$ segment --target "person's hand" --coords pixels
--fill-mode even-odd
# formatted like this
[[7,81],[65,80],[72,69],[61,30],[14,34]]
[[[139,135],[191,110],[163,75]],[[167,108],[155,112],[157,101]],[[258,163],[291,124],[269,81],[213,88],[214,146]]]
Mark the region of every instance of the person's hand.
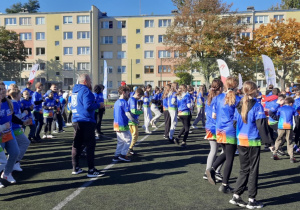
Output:
[[26,110],[24,110],[23,114],[24,112],[27,116],[28,115],[28,111]]
[[5,127],[6,129],[10,129],[11,126],[9,122],[7,122],[6,124],[5,122]]

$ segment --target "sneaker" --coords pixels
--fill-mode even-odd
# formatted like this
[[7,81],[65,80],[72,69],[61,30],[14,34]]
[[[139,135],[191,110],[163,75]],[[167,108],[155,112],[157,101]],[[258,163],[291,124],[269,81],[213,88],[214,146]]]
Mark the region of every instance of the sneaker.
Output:
[[62,133],[66,131],[65,130],[62,130],[58,131],[58,133]]
[[174,138],[173,141],[174,143],[179,145],[179,139],[178,138]]
[[262,203],[258,201],[254,200],[253,202],[249,201],[246,207],[246,208],[250,209],[261,208],[264,206],[263,203]]
[[194,132],[190,130],[189,129],[189,134],[192,134]]
[[14,164],[16,165],[13,166],[13,171],[20,171],[20,172],[24,170],[20,167],[20,163],[18,162]]
[[216,185],[215,174],[215,170],[212,168],[210,168],[206,170],[206,174],[209,182],[213,185]]
[[118,162],[120,160],[119,157],[120,156],[114,156],[112,160],[114,162]]
[[269,146],[265,146],[264,149],[264,151],[269,151]]
[[233,193],[234,191],[235,190],[228,185],[224,186],[222,183],[218,190],[221,192],[226,193]]
[[95,138],[97,140],[101,139],[100,138],[99,135],[96,135]]
[[72,123],[67,123],[66,126],[72,126]]
[[152,132],[148,130],[146,130],[145,133],[148,134],[152,134]]
[[215,179],[221,181],[223,180],[223,177],[221,173],[216,173],[215,175]]
[[239,155],[239,153],[238,148],[235,153],[235,155]]
[[196,126],[192,125],[191,128],[194,129],[200,129]]
[[132,155],[135,155],[136,154],[133,149],[129,149],[129,152],[128,153]]
[[125,155],[120,155],[118,158],[123,161],[128,162],[130,162],[132,160]]
[[8,175],[7,176],[3,173],[2,172],[1,178],[9,182],[10,183],[16,183],[16,181],[13,177],[11,173]]
[[76,166],[75,170],[73,170],[72,174],[75,175],[82,173],[83,171],[81,168],[77,167]]
[[0,181],[0,188],[4,188],[5,187]]
[[46,139],[47,137],[47,135],[43,135],[42,139]]
[[53,130],[52,134],[53,133],[58,133],[58,131],[57,130]]
[[164,139],[168,140],[170,138],[167,136],[168,137],[164,136]]
[[204,180],[208,180],[206,173],[205,175],[204,173],[203,178]]
[[51,135],[47,135],[48,136],[46,137],[51,139],[55,136]]
[[186,148],[187,144],[184,142],[182,142],[180,146],[183,148]]
[[246,207],[247,205],[247,203],[243,201],[241,197],[237,198],[234,196],[233,196],[231,200],[230,199],[229,203],[242,207]]
[[291,158],[290,161],[290,163],[296,163],[297,161],[295,158]]
[[280,160],[280,159],[277,154],[273,154],[273,158],[272,156],[273,160]]
[[281,149],[280,148],[277,152],[278,155],[281,156],[283,156],[287,154]]
[[101,177],[105,175],[105,173],[100,171],[95,168],[94,169],[88,170],[88,172],[87,177],[92,178],[97,177]]

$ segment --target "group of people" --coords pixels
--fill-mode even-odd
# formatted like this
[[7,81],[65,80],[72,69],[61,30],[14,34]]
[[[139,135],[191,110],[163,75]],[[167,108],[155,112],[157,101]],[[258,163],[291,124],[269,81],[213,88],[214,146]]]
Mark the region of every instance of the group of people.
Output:
[[[211,146],[207,159],[206,169],[203,178],[213,185],[218,181],[222,182],[219,191],[225,193],[234,193],[230,203],[251,209],[264,207],[262,203],[256,200],[261,146],[265,144],[265,149],[271,151],[273,160],[278,160],[280,156],[285,154],[281,147],[287,142],[287,150],[291,163],[295,163],[294,152],[299,152],[300,122],[300,91],[294,86],[290,92],[283,92],[276,88],[270,86],[267,95],[263,97],[257,85],[251,81],[244,82],[242,89],[238,90],[238,79],[231,76],[227,78],[225,85],[220,79],[214,79],[207,91],[206,85],[202,85],[196,90],[191,86],[174,82],[162,88],[155,87],[153,91],[151,84],[141,88],[135,86],[131,93],[129,87],[125,86],[119,87],[118,91],[120,98],[114,103],[114,117],[113,128],[117,136],[117,147],[112,161],[131,161],[130,156],[135,154],[134,148],[139,136],[138,128],[140,123],[139,116],[144,114],[144,129],[146,134],[151,135],[150,126],[157,128],[157,123],[162,115],[164,116],[165,131],[164,136],[170,143],[179,145],[183,148],[187,147],[188,136],[192,129],[198,129],[198,122],[201,121],[206,133],[205,137]],[[105,112],[103,93],[104,85],[95,85],[93,91],[90,77],[86,74],[81,74],[78,79],[78,83],[69,94],[58,91],[55,84],[51,85],[50,90],[42,95],[43,85],[39,82],[35,84],[36,92],[30,90],[31,83],[27,83],[27,87],[21,91],[14,84],[6,91],[4,83],[0,82],[1,111],[0,116],[1,145],[0,150],[0,171],[4,170],[1,177],[11,183],[16,183],[11,174],[13,170],[22,171],[20,163],[31,141],[36,142],[41,141],[40,134],[44,123],[44,133],[43,138],[52,138],[52,125],[59,128],[57,132],[63,132],[63,126],[72,124],[74,131],[74,137],[72,147],[72,174],[76,175],[84,172],[79,165],[79,158],[84,150],[86,154],[88,166],[87,177],[94,177],[103,176],[104,172],[95,168],[94,159],[96,140],[102,135],[101,128],[102,119]],[[234,160],[235,154],[239,154],[240,166],[240,174],[236,182],[235,190],[229,186],[229,182]],[[241,197],[248,185],[249,200],[246,204]],[[183,125],[176,136],[175,132],[179,120]],[[23,132],[28,125],[30,130],[27,138]],[[197,110],[195,120],[191,124],[193,113]],[[4,152],[4,148],[8,154],[7,158]],[[222,152],[217,156],[220,148]],[[66,116],[65,110],[70,114]]]

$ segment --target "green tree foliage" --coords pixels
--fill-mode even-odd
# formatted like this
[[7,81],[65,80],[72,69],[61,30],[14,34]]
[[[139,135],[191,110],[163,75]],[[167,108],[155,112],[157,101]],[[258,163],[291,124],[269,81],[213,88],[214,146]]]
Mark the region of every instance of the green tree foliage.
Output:
[[29,13],[34,13],[38,12],[38,11],[40,7],[39,0],[29,0],[28,2],[23,4],[20,2],[12,5],[11,7],[6,9],[6,13],[18,13],[22,11],[22,9],[26,9]]
[[186,84],[187,85],[192,83],[193,77],[192,75],[187,72],[179,72],[175,74],[177,78],[178,77],[180,79],[175,81],[176,83],[177,81],[179,85],[184,84]]
[[25,51],[24,42],[19,39],[19,35],[16,32],[7,30],[3,27],[0,27],[0,77],[2,80],[7,79],[11,79],[19,77],[21,72],[20,62],[25,61],[27,56]]
[[173,23],[167,30],[165,45],[172,51],[177,51],[188,56],[183,56],[175,61],[177,64],[187,66],[186,70],[191,70],[196,68],[205,79],[207,83],[210,78],[217,73],[218,68],[215,68],[217,58],[224,58],[230,55],[233,49],[234,44],[233,43],[234,37],[239,34],[245,27],[245,25],[237,24],[239,17],[234,13],[230,13],[231,6],[221,2],[221,0],[173,0],[173,2],[178,9],[178,13],[175,15]]
[[269,9],[272,10],[288,9],[292,9],[295,8],[300,9],[300,0],[281,0],[281,4],[280,5],[278,4],[274,5]]

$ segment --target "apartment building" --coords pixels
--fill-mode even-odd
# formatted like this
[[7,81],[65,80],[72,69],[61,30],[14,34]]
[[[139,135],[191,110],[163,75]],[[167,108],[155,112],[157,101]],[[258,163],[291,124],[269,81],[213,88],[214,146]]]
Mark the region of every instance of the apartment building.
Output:
[[[150,84],[154,86],[160,86],[173,81],[177,79],[174,73],[177,64],[176,59],[180,56],[178,52],[169,52],[164,44],[164,34],[174,18],[174,14],[164,15],[122,16],[111,17],[99,11],[98,7],[92,6],[90,11],[41,13],[0,14],[0,26],[4,26],[9,30],[13,30],[17,32],[25,43],[28,59],[22,65],[22,74],[19,82],[22,86],[27,80],[31,66],[35,63],[40,63],[40,69],[36,81],[46,81],[58,83],[64,89],[75,83],[78,75],[82,73],[90,73],[94,84],[103,83],[103,63],[106,59],[108,66],[108,90],[117,89],[123,80],[129,85],[143,85]],[[300,22],[300,10],[257,11],[249,7],[247,11],[238,13],[241,17],[239,24],[245,24],[249,27],[240,35],[253,38],[253,30],[275,18],[279,20],[283,19],[296,18]],[[194,77],[193,85],[198,86],[204,83],[204,79],[197,69],[190,72]],[[257,75],[259,85],[264,88],[266,84],[265,79]]]

